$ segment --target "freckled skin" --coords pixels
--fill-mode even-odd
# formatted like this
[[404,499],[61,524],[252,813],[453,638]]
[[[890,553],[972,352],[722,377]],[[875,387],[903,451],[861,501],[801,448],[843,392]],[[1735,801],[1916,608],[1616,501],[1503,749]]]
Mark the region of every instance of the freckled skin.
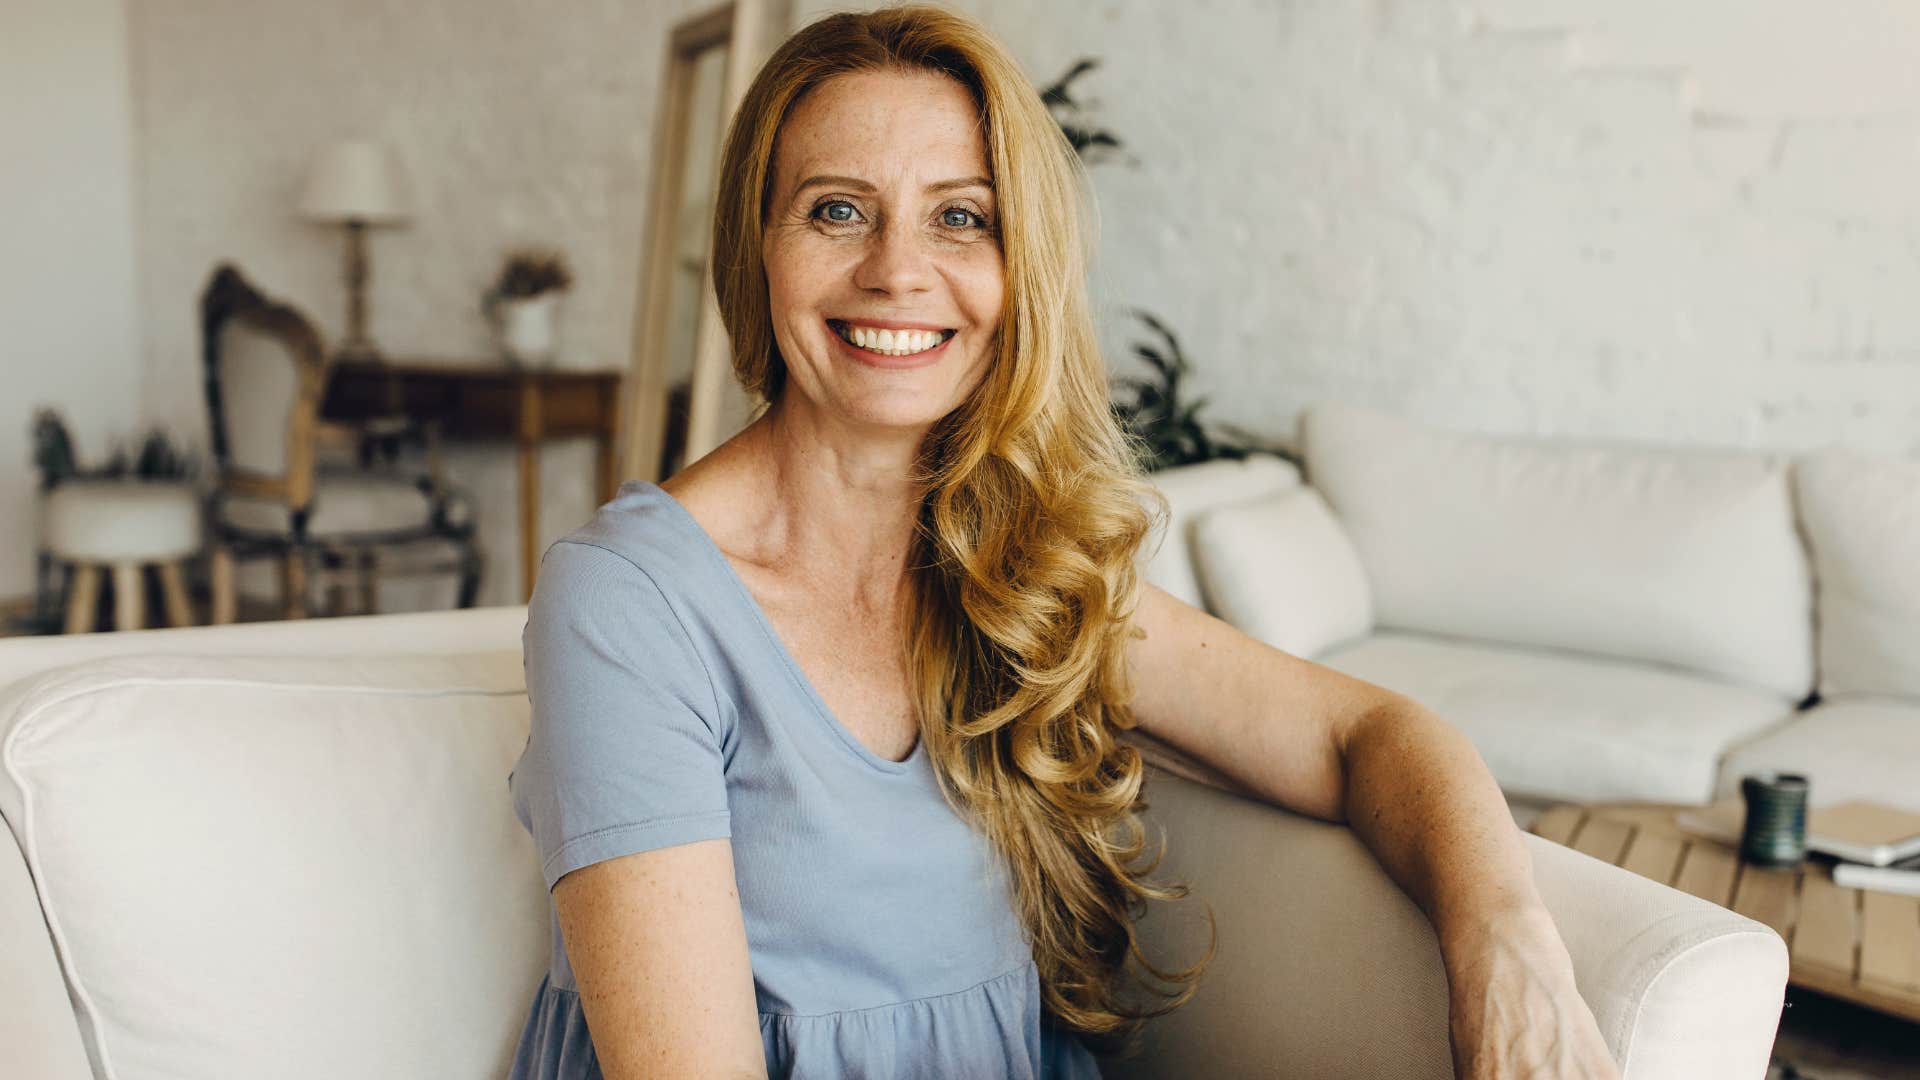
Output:
[[[882,71],[838,76],[803,96],[784,125],[775,149],[773,193],[762,247],[775,335],[795,395],[789,405],[826,414],[841,424],[922,431],[957,406],[979,382],[994,355],[1005,287],[993,192],[979,186],[934,193],[926,185],[955,179],[991,176],[973,99],[957,81],[934,73]],[[912,370],[881,370],[844,357],[825,320],[829,317],[923,322],[958,331],[939,363]],[[858,178],[874,186],[872,192],[839,183],[795,189],[803,180],[822,175]]]

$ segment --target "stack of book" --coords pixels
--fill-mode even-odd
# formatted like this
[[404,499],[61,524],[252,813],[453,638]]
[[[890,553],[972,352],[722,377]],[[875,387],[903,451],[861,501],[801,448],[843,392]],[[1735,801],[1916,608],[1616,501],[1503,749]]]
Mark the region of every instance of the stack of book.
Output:
[[[1920,896],[1920,814],[1871,802],[1855,801],[1813,807],[1808,811],[1807,846],[1809,852],[1833,859],[1832,878],[1840,886]],[[1676,814],[1676,824],[1683,830],[1738,847],[1745,806],[1737,798]]]

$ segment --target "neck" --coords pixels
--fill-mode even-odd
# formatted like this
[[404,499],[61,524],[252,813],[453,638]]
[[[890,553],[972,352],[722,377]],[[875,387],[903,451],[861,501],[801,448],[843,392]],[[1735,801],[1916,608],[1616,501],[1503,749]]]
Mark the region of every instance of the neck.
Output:
[[891,602],[902,580],[924,489],[912,477],[924,432],[851,427],[828,418],[789,391],[748,429],[766,499],[758,512],[757,561],[798,573],[820,584],[845,585],[874,600]]

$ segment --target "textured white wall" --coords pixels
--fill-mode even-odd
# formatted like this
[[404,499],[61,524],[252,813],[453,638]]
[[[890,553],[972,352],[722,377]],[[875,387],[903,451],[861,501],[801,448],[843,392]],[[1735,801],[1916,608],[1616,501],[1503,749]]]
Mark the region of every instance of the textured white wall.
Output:
[[[1023,0],[958,0],[1003,36],[1038,82],[1091,55],[1105,65],[1079,84],[1130,154],[1093,171],[1103,221],[1096,287],[1110,357],[1124,357],[1133,304],[1157,311],[1181,333],[1214,418],[1286,439],[1303,404],[1334,396],[1481,430],[1795,449],[1834,441],[1891,453],[1920,454],[1920,240],[1918,236],[1920,10],[1898,0],[1850,0],[1841,8],[1798,0],[1705,0],[1678,6],[1643,0],[1186,0],[1031,5]],[[155,416],[200,428],[192,300],[212,263],[230,256],[337,333],[343,309],[338,236],[296,221],[290,209],[309,154],[332,137],[366,132],[397,147],[414,177],[422,211],[410,228],[374,236],[373,333],[395,353],[479,354],[487,340],[474,303],[506,246],[535,239],[563,245],[579,270],[562,344],[568,363],[617,363],[626,355],[663,33],[698,2],[514,5],[497,0],[354,0],[324,5],[173,0],[132,6],[147,402]],[[512,468],[503,451],[469,451],[453,467],[480,497],[492,563],[483,602],[517,598]],[[591,455],[577,445],[549,453],[544,540],[559,535],[591,511]],[[797,21],[825,9],[799,0]]]
[[[482,0],[332,0],[323,4],[237,0],[172,0],[131,6],[147,405],[153,416],[206,442],[194,305],[214,265],[231,258],[265,290],[307,311],[331,342],[345,327],[340,232],[302,222],[293,211],[312,155],[333,139],[364,134],[393,148],[412,180],[417,210],[408,227],[371,232],[370,333],[388,354],[405,357],[486,359],[492,350],[478,303],[508,250],[526,243],[563,249],[577,278],[561,309],[560,366],[613,367],[626,364],[638,281],[651,143],[667,27],[705,0],[605,0],[549,5]],[[476,496],[488,562],[480,603],[520,601],[516,476],[510,447],[469,445],[449,454],[449,472]],[[594,509],[592,447],[583,439],[548,444],[543,456],[543,544],[572,529]],[[407,597],[382,596],[387,608],[414,606]],[[450,603],[451,587],[416,603]]]
[[39,543],[35,496],[39,479],[31,459],[29,433],[32,414],[40,405],[58,408],[66,420],[85,464],[102,464],[114,441],[137,437],[141,372],[135,300],[135,255],[126,23],[120,0],[7,0],[0,8],[0,209],[0,415],[0,579],[0,598],[30,595]]
[[[1098,298],[1115,314],[1136,303],[1162,314],[1181,334],[1215,418],[1286,437],[1302,404],[1335,396],[1481,430],[1792,448],[1837,441],[1884,452],[1920,454],[1920,64],[1920,8],[1901,0],[1706,0],[1680,5],[1642,0],[1203,0],[1032,5],[1014,0],[966,0],[1043,82],[1083,55],[1104,61],[1081,85],[1136,161],[1093,170],[1103,222]],[[1109,356],[1120,357],[1128,336],[1108,319]]]

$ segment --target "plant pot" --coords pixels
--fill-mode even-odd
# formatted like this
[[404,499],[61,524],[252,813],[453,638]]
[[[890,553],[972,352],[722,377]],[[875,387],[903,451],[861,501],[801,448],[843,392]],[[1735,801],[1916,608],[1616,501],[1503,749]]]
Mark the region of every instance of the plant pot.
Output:
[[560,295],[555,291],[531,297],[503,297],[496,300],[491,308],[496,335],[502,352],[511,361],[522,366],[541,367],[550,363],[554,357],[556,345],[556,309]]

